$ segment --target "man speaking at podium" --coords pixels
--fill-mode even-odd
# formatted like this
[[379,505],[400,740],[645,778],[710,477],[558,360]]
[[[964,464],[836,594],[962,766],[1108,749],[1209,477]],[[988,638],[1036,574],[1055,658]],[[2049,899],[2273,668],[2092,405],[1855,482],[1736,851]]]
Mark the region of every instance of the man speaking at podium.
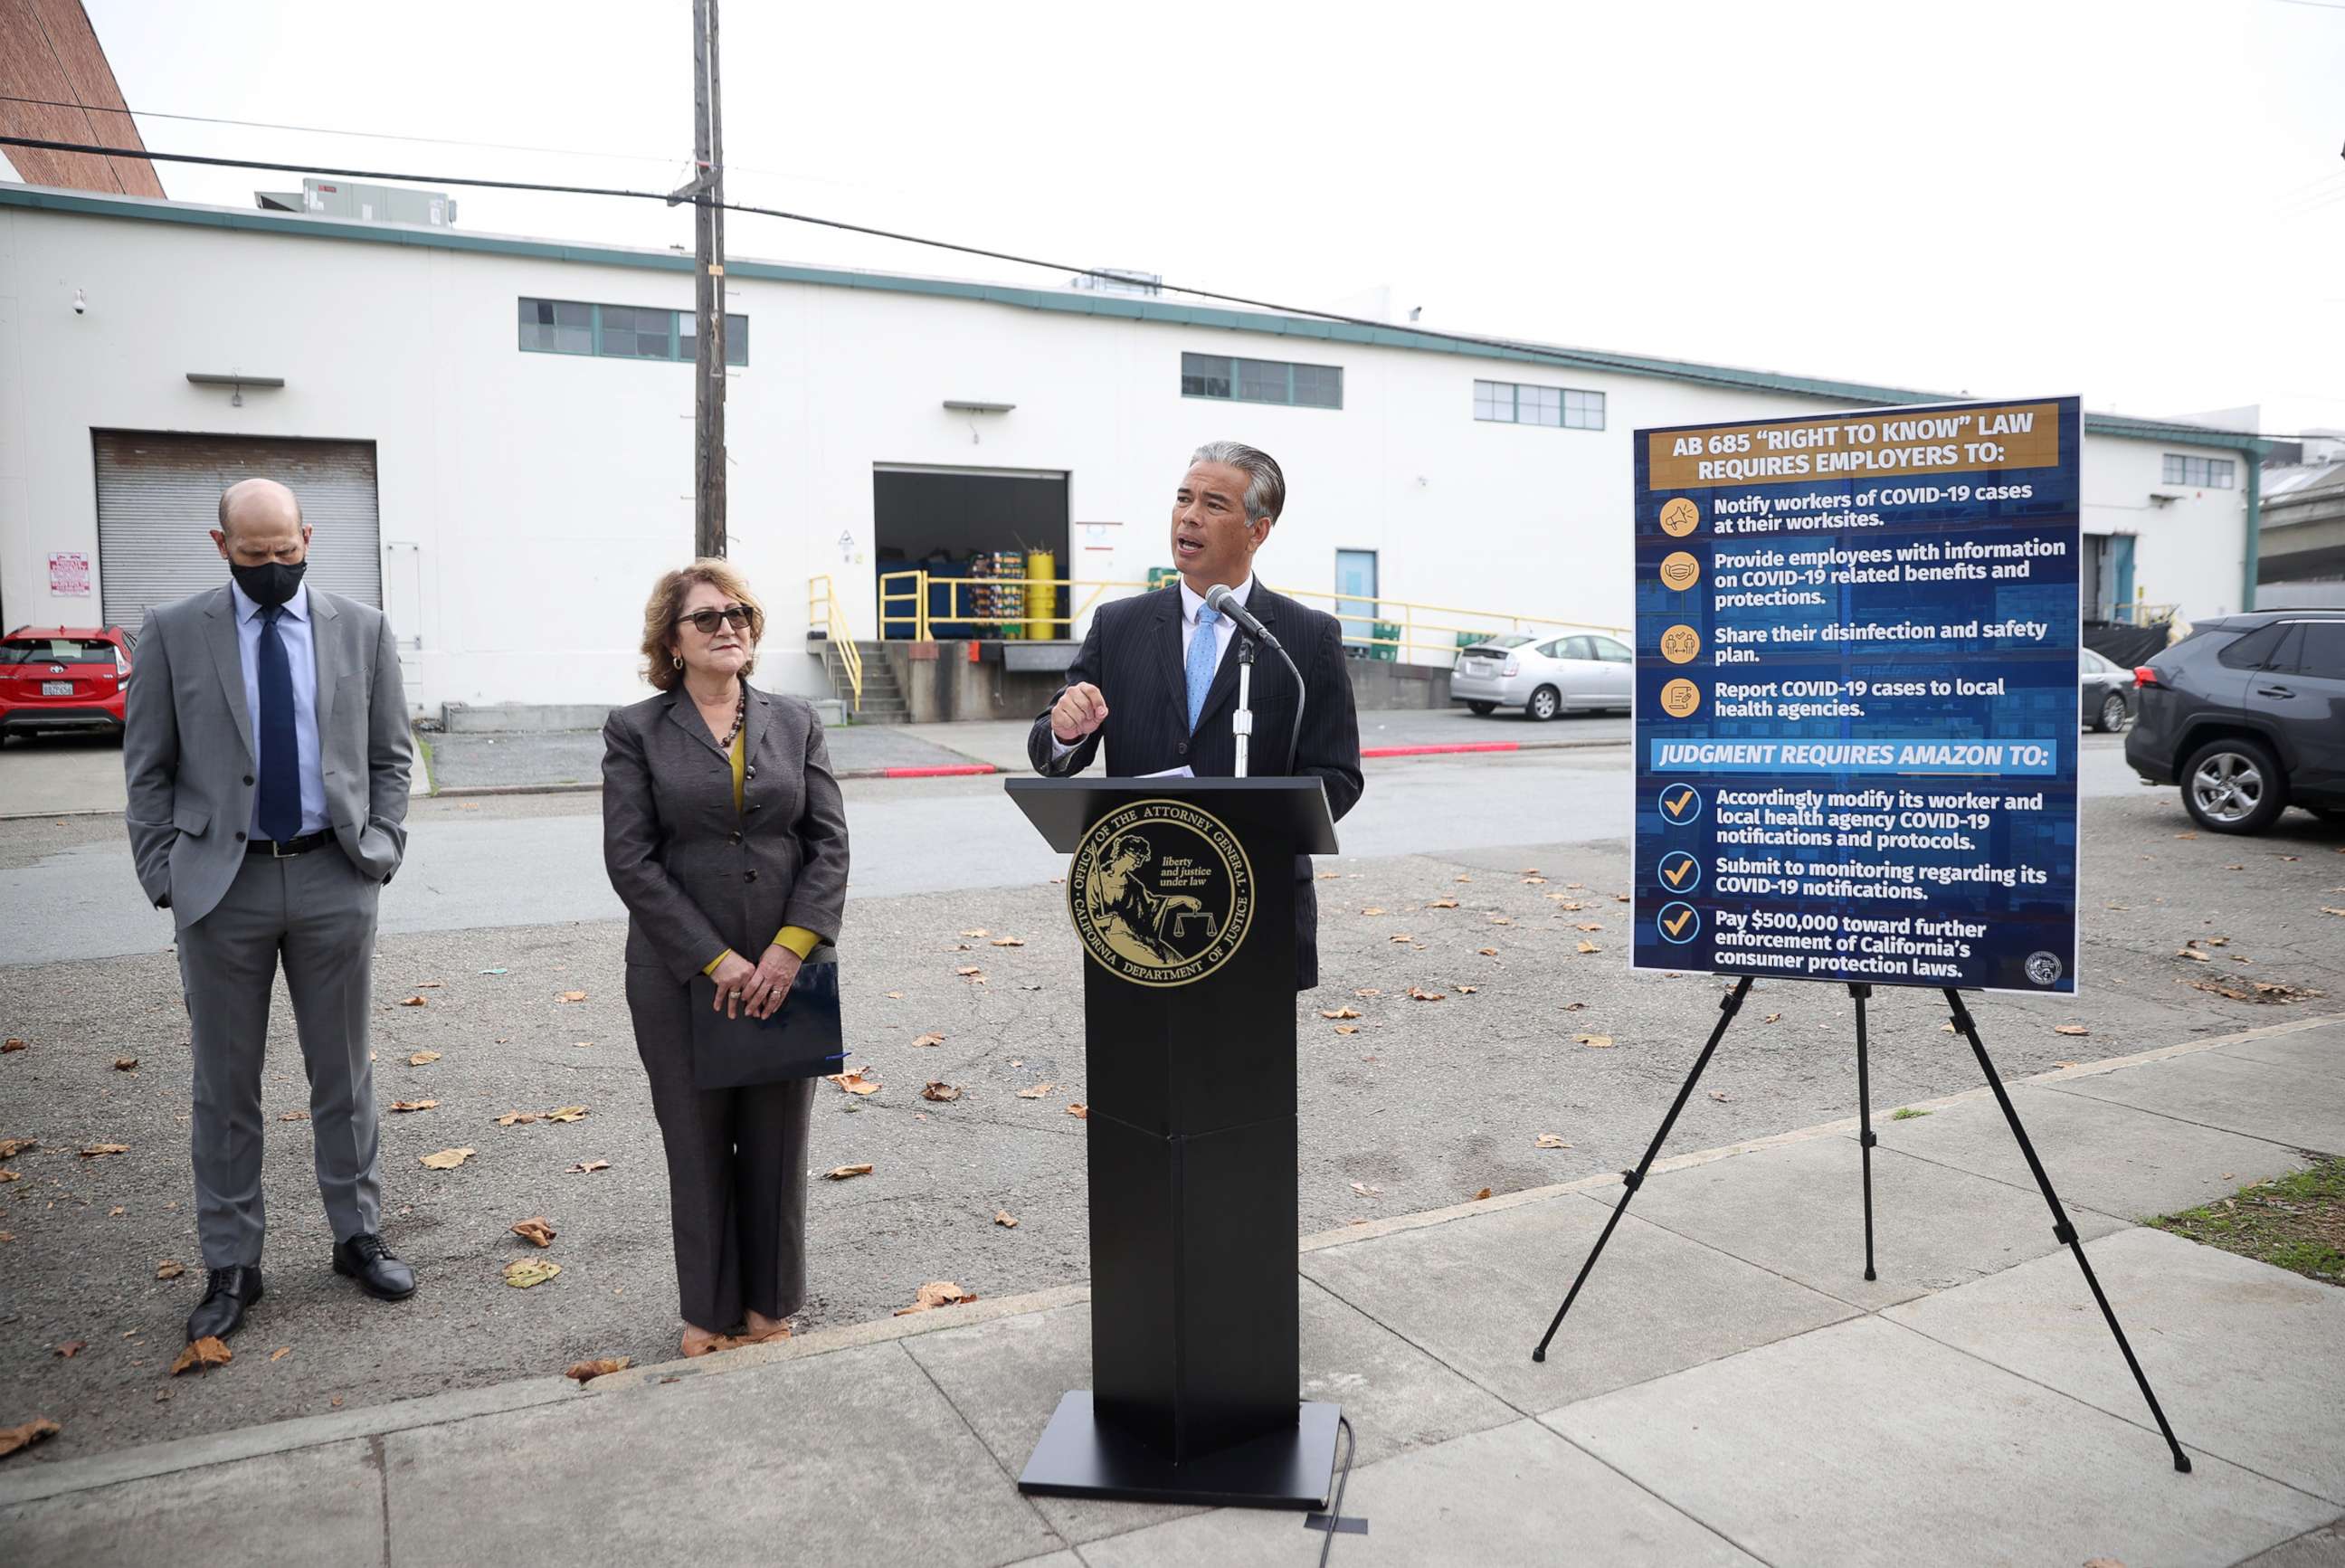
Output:
[[[1111,778],[1179,773],[1226,779],[1236,774],[1235,711],[1240,658],[1232,651],[1251,619],[1283,646],[1302,678],[1303,724],[1294,733],[1298,692],[1284,663],[1266,652],[1252,673],[1249,775],[1318,777],[1338,820],[1356,803],[1363,788],[1355,705],[1337,620],[1273,592],[1253,575],[1253,560],[1284,507],[1285,485],[1281,467],[1266,453],[1236,442],[1213,442],[1197,449],[1177,491],[1171,518],[1171,550],[1182,580],[1175,585],[1101,606],[1051,708],[1037,718],[1029,738],[1029,756],[1039,773],[1063,778],[1088,769],[1104,739]],[[1294,869],[1298,991],[1317,985],[1316,899],[1310,858],[1298,855]],[[1207,602],[1217,586],[1230,590],[1225,609]]]

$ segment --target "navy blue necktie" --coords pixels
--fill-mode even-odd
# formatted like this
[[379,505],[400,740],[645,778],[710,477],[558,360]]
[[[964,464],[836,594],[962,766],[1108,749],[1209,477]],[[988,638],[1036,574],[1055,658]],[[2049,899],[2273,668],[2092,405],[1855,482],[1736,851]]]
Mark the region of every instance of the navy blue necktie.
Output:
[[259,643],[258,685],[259,787],[257,819],[261,836],[282,842],[299,836],[301,820],[299,777],[294,690],[289,657],[277,623],[283,612],[281,605],[264,607]]

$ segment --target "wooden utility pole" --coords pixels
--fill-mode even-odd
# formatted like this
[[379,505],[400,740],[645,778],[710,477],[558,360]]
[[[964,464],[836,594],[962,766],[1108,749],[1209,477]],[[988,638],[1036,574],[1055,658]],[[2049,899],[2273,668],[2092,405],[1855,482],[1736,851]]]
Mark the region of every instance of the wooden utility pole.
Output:
[[724,270],[723,191],[717,0],[694,0],[695,141],[695,180],[670,198],[695,199],[695,554],[704,556],[724,556],[727,551],[725,416],[726,382]]

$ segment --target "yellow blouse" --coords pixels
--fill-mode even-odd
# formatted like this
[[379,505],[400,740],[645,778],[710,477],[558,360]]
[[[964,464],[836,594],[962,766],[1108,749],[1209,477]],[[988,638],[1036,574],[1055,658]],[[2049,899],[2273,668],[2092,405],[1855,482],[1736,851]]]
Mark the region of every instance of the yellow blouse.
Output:
[[[821,940],[817,932],[794,925],[785,925],[773,940],[773,945],[785,947],[804,961]],[[746,774],[746,739],[743,734],[736,733],[729,754],[736,813],[741,813],[745,803]],[[703,972],[712,976],[726,957],[733,956],[733,950],[727,947],[704,967]]]

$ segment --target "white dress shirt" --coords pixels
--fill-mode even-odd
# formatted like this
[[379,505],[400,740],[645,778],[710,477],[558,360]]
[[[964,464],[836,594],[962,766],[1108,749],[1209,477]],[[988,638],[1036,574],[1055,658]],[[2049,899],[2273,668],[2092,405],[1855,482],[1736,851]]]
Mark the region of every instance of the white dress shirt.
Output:
[[[1183,577],[1179,584],[1183,615],[1182,645],[1184,661],[1199,628],[1198,611],[1205,606],[1204,596],[1194,591]],[[1222,657],[1226,655],[1238,628],[1227,614],[1219,614],[1212,628],[1216,643],[1213,668],[1217,669]],[[1231,596],[1243,607],[1248,604],[1254,579],[1250,575],[1244,582],[1232,589]],[[1076,747],[1061,741],[1053,728],[1051,735],[1053,762],[1071,752]]]
[[[278,634],[288,656],[293,694],[300,809],[300,833],[305,835],[323,830],[330,825],[324,798],[317,716],[317,682],[309,588],[304,583],[286,604],[277,624]],[[263,609],[231,580],[238,640],[257,778],[260,753],[260,704],[258,667]],[[259,821],[259,789],[255,788],[253,813],[248,830],[253,839],[264,838]]]

